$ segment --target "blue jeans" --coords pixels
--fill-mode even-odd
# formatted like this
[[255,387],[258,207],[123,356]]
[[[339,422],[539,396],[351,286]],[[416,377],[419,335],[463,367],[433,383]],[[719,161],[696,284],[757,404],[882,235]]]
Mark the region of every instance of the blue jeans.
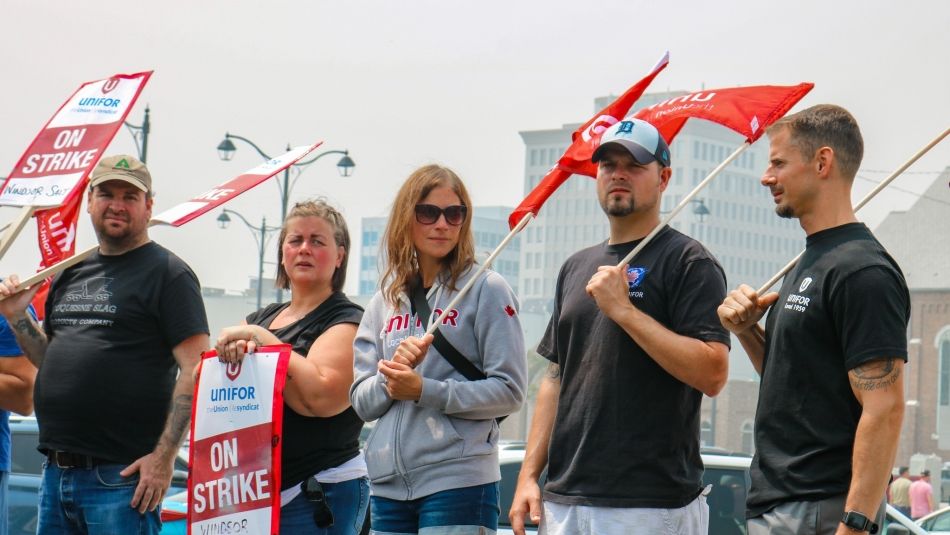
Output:
[[8,510],[9,506],[7,501],[8,495],[9,472],[5,471],[0,471],[0,535],[8,535],[9,531],[8,524]]
[[280,527],[281,535],[311,534],[320,535],[355,535],[359,533],[364,522],[369,501],[369,480],[365,477],[337,483],[322,483],[326,501],[332,512],[334,521],[333,525],[327,528],[317,528],[314,518],[314,504],[308,501],[303,492],[281,508]]
[[498,482],[478,486],[446,490],[417,499],[406,501],[393,500],[376,496],[371,496],[371,519],[372,533],[380,535],[428,533],[434,535],[444,531],[459,535],[467,534],[494,533],[498,528],[499,507],[498,502]]
[[40,493],[38,535],[157,535],[161,528],[159,507],[154,511],[141,514],[129,505],[139,479],[138,474],[124,478],[119,473],[127,465],[113,464],[100,464],[90,469],[80,468],[61,468],[46,461],[44,465]]

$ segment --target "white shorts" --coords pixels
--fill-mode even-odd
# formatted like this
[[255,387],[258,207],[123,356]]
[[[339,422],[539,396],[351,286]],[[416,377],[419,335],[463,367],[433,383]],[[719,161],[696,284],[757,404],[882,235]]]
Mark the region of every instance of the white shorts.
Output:
[[683,507],[674,509],[652,508],[621,508],[568,505],[549,502],[545,502],[538,535],[708,535],[709,509],[704,495],[700,495],[692,502]]

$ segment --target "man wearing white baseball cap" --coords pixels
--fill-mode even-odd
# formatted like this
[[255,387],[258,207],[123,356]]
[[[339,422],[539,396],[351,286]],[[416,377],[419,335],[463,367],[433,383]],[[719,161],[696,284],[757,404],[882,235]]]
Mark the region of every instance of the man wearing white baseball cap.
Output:
[[[716,260],[699,242],[665,226],[631,264],[618,269],[617,265],[659,222],[660,199],[671,177],[669,148],[655,126],[629,117],[606,130],[592,160],[598,164],[597,197],[610,223],[609,239],[572,255],[559,272],[553,315],[537,351],[552,362],[539,390],[522,470],[509,516],[516,533],[523,534],[526,515],[548,535],[669,533],[707,535],[709,520],[702,484],[703,465],[699,454],[699,414],[702,395],[717,395],[727,380],[729,335],[719,322],[715,311],[725,294],[725,274]],[[542,495],[536,481],[547,463],[549,476]]]
[[37,534],[157,534],[161,525],[158,508],[170,484],[174,460],[190,421],[194,371],[202,351],[208,348],[208,327],[197,277],[181,259],[148,238],[148,227],[152,206],[152,177],[144,164],[129,155],[103,157],[92,173],[86,206],[100,246],[92,256],[60,273],[52,282],[46,302],[47,316],[41,328],[24,311],[40,285],[17,292],[19,280],[14,274],[0,284],[0,313],[7,319],[24,354],[39,369],[33,396],[40,434],[39,447],[49,458],[43,470]]

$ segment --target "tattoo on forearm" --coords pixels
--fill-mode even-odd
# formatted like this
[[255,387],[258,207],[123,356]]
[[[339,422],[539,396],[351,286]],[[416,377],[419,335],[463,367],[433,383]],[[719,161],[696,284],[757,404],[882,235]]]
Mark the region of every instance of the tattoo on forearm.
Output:
[[174,396],[166,434],[164,434],[162,440],[167,442],[165,445],[176,450],[180,445],[190,422],[191,409],[193,398],[193,394],[181,394]]
[[38,330],[36,326],[30,318],[22,318],[15,323],[14,328],[16,332],[24,336],[37,343],[41,343],[45,342],[45,335]]
[[555,363],[550,363],[546,371],[546,377],[549,379],[560,382],[561,374],[560,366]]
[[38,368],[44,357],[47,343],[47,339],[44,333],[40,331],[35,323],[28,317],[17,319],[12,326],[15,337],[28,359]]
[[867,391],[885,389],[896,383],[900,378],[900,370],[895,364],[895,358],[886,358],[888,359],[877,360],[854,368],[849,375],[849,379],[852,385],[856,390]]

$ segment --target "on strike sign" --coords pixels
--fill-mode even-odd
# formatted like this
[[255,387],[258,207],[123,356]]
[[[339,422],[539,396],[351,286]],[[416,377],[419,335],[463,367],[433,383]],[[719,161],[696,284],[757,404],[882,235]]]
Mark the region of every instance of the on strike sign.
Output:
[[279,530],[280,498],[280,446],[283,410],[283,390],[290,353],[290,345],[263,346],[238,364],[224,364],[218,361],[216,351],[204,353],[194,397],[191,434],[188,512],[188,533],[197,535],[216,534],[277,534]]
[[17,163],[0,192],[0,205],[17,206],[55,207],[63,203],[70,192],[84,185],[84,179],[117,132],[151,74],[147,71],[133,74],[118,74],[106,79],[85,83],[65,102],[45,126]]

